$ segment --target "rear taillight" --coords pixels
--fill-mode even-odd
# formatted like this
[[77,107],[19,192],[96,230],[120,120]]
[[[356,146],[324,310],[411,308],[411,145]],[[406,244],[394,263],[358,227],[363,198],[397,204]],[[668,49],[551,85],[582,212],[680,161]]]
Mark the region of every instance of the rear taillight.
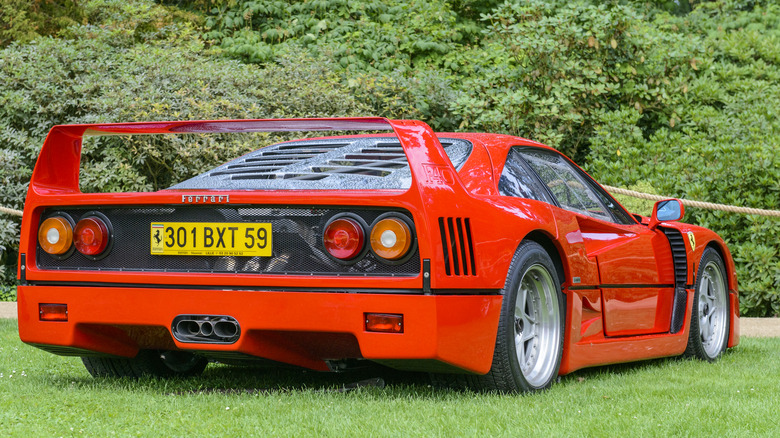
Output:
[[54,216],[43,221],[39,229],[38,236],[38,242],[42,249],[47,253],[53,255],[62,255],[69,251],[73,242],[73,229],[69,220],[61,216]]
[[371,248],[376,255],[384,259],[393,261],[401,259],[408,254],[413,242],[413,237],[410,228],[403,219],[395,217],[386,217],[373,225],[370,236]]
[[107,248],[110,236],[109,230],[107,224],[98,217],[92,216],[81,219],[77,224],[74,231],[74,241],[76,249],[81,253],[87,256],[99,256]]
[[324,246],[328,253],[337,259],[346,261],[355,258],[363,251],[364,245],[364,235],[363,226],[355,219],[348,217],[342,217],[332,221],[326,226],[323,237]]

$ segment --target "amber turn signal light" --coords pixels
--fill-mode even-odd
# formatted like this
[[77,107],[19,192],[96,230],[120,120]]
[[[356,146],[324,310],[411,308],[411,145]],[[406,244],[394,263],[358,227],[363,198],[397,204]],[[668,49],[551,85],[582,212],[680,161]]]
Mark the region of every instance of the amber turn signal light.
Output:
[[59,321],[64,322],[68,321],[68,315],[67,304],[55,304],[49,303],[45,304],[41,303],[39,306],[39,319],[42,321]]
[[388,260],[397,260],[403,258],[408,252],[412,243],[412,237],[410,228],[403,220],[396,218],[390,217],[381,220],[373,226],[370,237],[371,247],[374,253],[378,256]]
[[73,241],[73,230],[69,221],[63,217],[59,216],[55,216],[44,220],[39,229],[38,236],[38,241],[41,247],[46,253],[54,255],[60,255],[66,253],[70,248]]
[[323,240],[325,248],[331,256],[341,260],[350,260],[357,256],[362,252],[364,245],[364,235],[363,228],[356,220],[349,218],[339,218],[329,223],[324,232]]
[[403,315],[401,314],[365,313],[365,327],[366,331],[392,333],[403,333]]
[[96,256],[100,254],[106,249],[109,239],[109,233],[107,225],[99,217],[89,217],[79,220],[74,231],[74,243],[77,250],[81,253],[88,256]]

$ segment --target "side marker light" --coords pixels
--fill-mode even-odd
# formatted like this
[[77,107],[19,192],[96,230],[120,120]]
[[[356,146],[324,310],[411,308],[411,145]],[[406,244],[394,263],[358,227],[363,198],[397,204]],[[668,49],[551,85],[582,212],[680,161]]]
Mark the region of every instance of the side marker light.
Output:
[[64,322],[68,321],[68,313],[67,304],[40,303],[39,306],[39,317],[40,321],[57,321]]
[[365,313],[365,330],[372,332],[397,333],[403,333],[404,329],[403,324],[403,314],[370,313]]

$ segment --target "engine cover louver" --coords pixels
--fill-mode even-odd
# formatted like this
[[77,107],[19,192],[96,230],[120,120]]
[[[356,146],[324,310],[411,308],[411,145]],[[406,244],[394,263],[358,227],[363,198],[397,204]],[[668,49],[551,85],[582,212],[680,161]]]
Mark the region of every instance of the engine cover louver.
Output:
[[470,218],[439,217],[438,220],[444,258],[445,270],[446,275],[466,276],[470,275],[472,276],[476,275],[476,268],[473,247],[472,233],[470,223]]

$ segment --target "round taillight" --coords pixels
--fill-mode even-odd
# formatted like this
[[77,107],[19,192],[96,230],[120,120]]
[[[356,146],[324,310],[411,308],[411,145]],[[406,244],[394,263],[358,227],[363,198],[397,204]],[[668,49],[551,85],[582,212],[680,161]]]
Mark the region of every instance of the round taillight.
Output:
[[106,249],[109,239],[109,233],[108,228],[104,221],[97,217],[87,217],[80,220],[77,224],[74,231],[74,241],[76,249],[81,253],[87,256],[98,256]]
[[349,218],[339,218],[329,223],[325,229],[323,239],[325,248],[330,255],[341,260],[350,260],[357,256],[362,252],[364,244],[364,235],[363,228],[356,220]]
[[55,216],[45,219],[39,228],[38,237],[38,241],[42,249],[47,253],[53,255],[61,255],[65,253],[70,249],[73,242],[73,230],[70,222],[62,216]]
[[372,251],[379,257],[389,260],[398,260],[404,257],[408,252],[412,244],[412,235],[409,227],[403,220],[396,218],[390,217],[381,220],[374,225],[371,231],[370,239]]

